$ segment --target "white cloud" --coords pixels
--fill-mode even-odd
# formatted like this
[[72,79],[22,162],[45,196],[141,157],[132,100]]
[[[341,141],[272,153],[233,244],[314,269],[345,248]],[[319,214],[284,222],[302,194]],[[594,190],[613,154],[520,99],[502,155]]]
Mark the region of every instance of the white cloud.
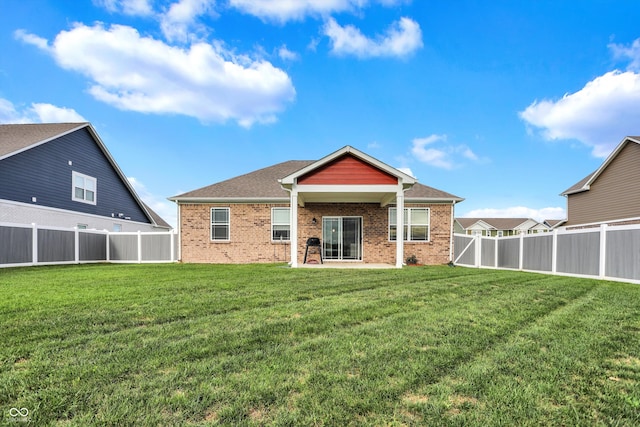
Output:
[[467,146],[463,144],[457,145],[448,144],[446,135],[438,135],[434,134],[427,137],[413,139],[412,144],[411,152],[417,160],[432,166],[449,170],[461,166],[461,157],[476,162],[484,162],[488,159],[482,159],[478,156]]
[[172,202],[168,201],[165,197],[154,195],[156,194],[151,193],[145,185],[134,177],[127,177],[127,179],[143,202],[175,229],[177,228],[177,212],[176,205]]
[[397,169],[402,172],[412,177],[416,178],[413,172],[410,168],[406,167],[398,167]]
[[40,49],[44,50],[48,49],[48,41],[41,37],[28,33],[22,29],[18,29],[13,33],[15,38],[24,42],[28,44],[34,45]]
[[[123,110],[160,114],[180,114],[194,117],[204,122],[223,122],[233,119],[243,126],[250,126],[254,123],[268,123],[276,120],[276,114],[295,98],[295,90],[288,75],[268,62],[234,55],[218,44],[195,43],[186,48],[171,46],[150,37],[143,37],[133,28],[117,24],[105,29],[100,23],[90,27],[78,23],[72,30],[60,32],[46,49],[61,67],[81,73],[92,81],[89,93],[99,100]],[[21,37],[28,44],[29,38]]]
[[[355,11],[363,8],[373,2],[371,0],[229,0],[229,4],[245,13],[250,14],[265,20],[276,21],[282,23],[292,20],[301,20],[308,16],[327,16],[335,12]],[[388,7],[394,6],[406,2],[406,0],[379,0],[374,2],[382,5]]]
[[196,29],[202,31],[203,26],[197,27],[196,22],[196,18],[208,12],[213,12],[214,0],[179,0],[178,2],[171,4],[167,11],[161,17],[161,28],[166,38],[171,41],[177,41],[186,42]]
[[640,120],[640,59],[640,37],[628,45],[611,43],[608,46],[615,59],[628,61],[627,72],[615,70],[595,78],[578,91],[556,100],[535,101],[519,114],[522,119],[529,125],[540,130],[542,136],[548,140],[558,140],[575,139],[592,148],[593,156],[605,158],[626,135],[637,134]]
[[421,29],[418,23],[409,18],[403,17],[389,27],[384,35],[379,35],[374,39],[366,37],[359,29],[351,25],[341,26],[332,18],[328,19],[323,28],[323,33],[331,39],[332,53],[340,55],[351,55],[361,58],[384,57],[404,57],[411,54],[423,46]]
[[472,210],[461,216],[463,217],[470,218],[531,218],[539,222],[541,222],[547,219],[566,219],[566,210],[560,207],[547,207],[539,209],[525,207],[523,206],[516,206],[499,209],[489,208]]
[[630,71],[626,72],[613,71],[600,76],[589,82],[581,90],[567,95],[556,101],[550,100],[536,101],[519,114],[526,123],[540,129],[542,136],[548,140],[576,139],[591,147],[594,157],[606,157],[624,136],[637,133],[640,120],[640,75]]
[[627,46],[620,44],[612,43],[608,45],[614,56],[614,58],[618,59],[629,60],[628,70],[640,71],[640,37],[639,39],[634,40],[631,45]]
[[285,44],[278,49],[278,55],[282,60],[289,61],[295,61],[299,59],[299,55],[295,52],[289,50]]
[[106,9],[110,12],[115,13],[115,12],[122,13],[126,15],[137,16],[147,16],[153,14],[153,9],[150,3],[150,0],[94,0],[94,3]]
[[40,122],[46,123],[83,122],[88,121],[74,110],[74,109],[62,107],[58,107],[47,103],[33,103],[31,109],[35,114]]
[[24,108],[20,110],[16,109],[13,103],[5,99],[0,98],[0,123],[47,123],[86,122],[88,121],[73,109],[63,107],[59,107],[46,103],[32,103],[30,107]]

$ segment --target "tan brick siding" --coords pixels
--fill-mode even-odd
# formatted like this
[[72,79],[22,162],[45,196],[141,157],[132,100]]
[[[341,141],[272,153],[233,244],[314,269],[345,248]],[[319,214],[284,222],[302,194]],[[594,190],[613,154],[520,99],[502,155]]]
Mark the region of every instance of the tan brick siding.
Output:
[[[181,258],[183,262],[210,263],[255,263],[286,262],[290,260],[290,245],[271,241],[271,208],[288,205],[276,204],[180,204]],[[322,216],[351,216],[362,217],[363,227],[363,262],[395,264],[396,242],[388,239],[388,207],[381,207],[377,204],[356,203],[318,204],[309,203],[298,209],[298,243],[297,248],[298,262],[302,264],[307,238],[312,237],[322,238]],[[452,204],[415,204],[407,203],[405,207],[428,207],[430,211],[430,242],[405,242],[405,258],[415,254],[419,263],[435,265],[449,263]],[[230,242],[216,242],[210,240],[210,212],[212,207],[230,207]],[[318,259],[317,255],[313,255],[309,258]],[[312,219],[317,218],[314,225]]]
[[[181,259],[183,262],[204,263],[259,263],[288,262],[290,258],[290,247],[289,243],[271,242],[271,207],[288,207],[281,204],[180,204]],[[230,241],[211,241],[211,207],[230,207]]]

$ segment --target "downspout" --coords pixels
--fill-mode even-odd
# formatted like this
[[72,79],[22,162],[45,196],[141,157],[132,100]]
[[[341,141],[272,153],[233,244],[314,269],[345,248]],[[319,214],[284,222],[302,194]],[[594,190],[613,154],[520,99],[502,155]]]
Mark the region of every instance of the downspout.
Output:
[[453,249],[454,239],[454,229],[455,213],[454,215],[456,200],[452,201],[451,216],[450,238],[450,239],[449,262],[453,261],[453,253],[454,247]]
[[290,199],[290,259],[289,263],[290,267],[295,268],[297,267],[297,235],[298,237],[297,228],[297,193],[294,198],[294,189],[285,187],[280,181],[281,188],[286,191],[290,194],[289,201]]
[[178,243],[178,248],[177,261],[182,261],[182,243],[181,222],[181,207],[179,202],[176,202],[177,212],[177,221]]

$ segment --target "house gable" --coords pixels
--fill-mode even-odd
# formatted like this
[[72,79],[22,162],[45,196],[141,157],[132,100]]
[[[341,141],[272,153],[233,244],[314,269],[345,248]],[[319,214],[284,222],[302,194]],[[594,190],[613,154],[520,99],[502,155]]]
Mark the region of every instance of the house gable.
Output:
[[[155,224],[142,202],[138,200],[130,186],[90,126],[80,124],[78,129],[47,139],[45,143],[39,142],[4,156],[0,162],[0,180],[3,184],[0,188],[0,199],[31,205],[35,207],[44,207],[105,217],[117,217],[122,213],[121,219],[128,218],[132,221],[148,224]],[[84,203],[73,200],[73,185],[72,178],[74,173],[90,177],[96,179],[95,203]]]
[[640,217],[640,138],[630,137],[624,140],[605,161],[602,166],[587,179],[581,181],[582,186],[575,185],[563,193],[567,198],[568,219],[564,226],[595,223],[614,220]]
[[360,159],[349,153],[347,153],[331,161],[326,164],[299,177],[297,181],[299,185],[393,185],[398,183],[398,178]]

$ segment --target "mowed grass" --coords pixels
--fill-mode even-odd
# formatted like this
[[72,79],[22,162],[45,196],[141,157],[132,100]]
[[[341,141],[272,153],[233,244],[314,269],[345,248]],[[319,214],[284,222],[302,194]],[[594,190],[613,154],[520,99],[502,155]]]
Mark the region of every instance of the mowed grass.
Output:
[[[7,424],[78,426],[235,425],[640,425],[640,286],[525,273],[444,267],[420,267],[397,270],[350,270],[290,269],[277,265],[224,266],[218,265],[95,265],[0,269],[0,421]],[[28,408],[28,417],[11,416],[11,408]]]

